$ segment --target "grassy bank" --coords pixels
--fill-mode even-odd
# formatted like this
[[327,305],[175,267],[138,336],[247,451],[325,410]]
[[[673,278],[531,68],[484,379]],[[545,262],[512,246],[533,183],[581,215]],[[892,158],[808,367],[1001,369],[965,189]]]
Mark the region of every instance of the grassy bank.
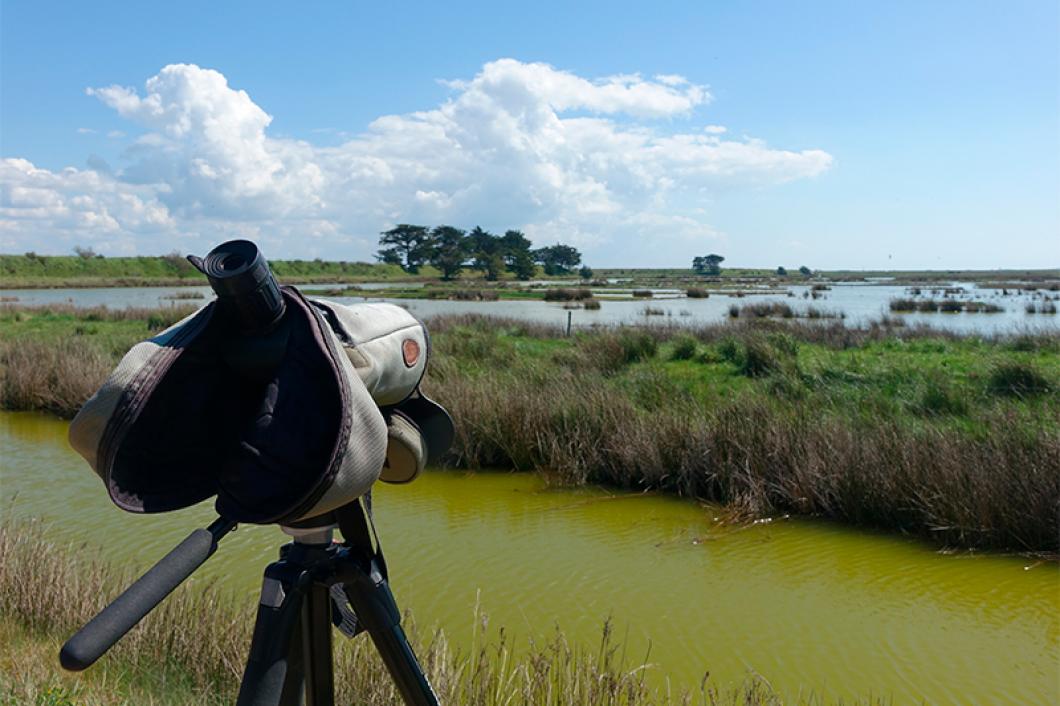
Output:
[[[427,386],[458,420],[458,439],[448,462],[459,467],[492,467],[541,472],[558,483],[656,489],[724,503],[748,517],[786,512],[820,515],[850,523],[921,535],[944,546],[1055,553],[1060,542],[1060,337],[1052,334],[993,339],[884,324],[857,331],[835,324],[745,319],[700,328],[646,327],[586,331],[567,339],[559,329],[494,318],[443,317],[430,321],[435,353]],[[180,314],[169,310],[127,314],[9,307],[0,311],[0,406],[9,409],[44,409],[69,417],[101,382],[125,348]]]
[[[697,275],[687,268],[604,268],[593,271],[597,280],[620,279],[619,286],[682,288],[709,286],[720,291],[746,286],[779,288],[824,281],[878,282],[882,284],[912,284],[941,285],[955,281],[976,282],[979,286],[1036,289],[1056,291],[1060,284],[1060,269],[1026,270],[854,271],[815,271],[811,277],[803,276],[793,267],[787,275],[777,275],[774,269],[726,267],[716,276]],[[85,256],[48,256],[26,253],[19,255],[0,255],[0,288],[52,288],[205,285],[205,278],[178,253],[160,256],[115,257]],[[461,284],[440,283],[441,272],[427,264],[417,275],[410,275],[395,264],[316,260],[270,260],[270,266],[278,278],[285,283],[337,283],[427,281],[439,284],[440,294],[447,287]],[[483,284],[483,272],[466,269],[460,276],[460,281]],[[573,282],[578,279],[574,273],[557,278]],[[504,272],[501,278],[510,280],[514,275]]]
[[[53,543],[45,526],[35,522],[0,523],[0,665],[0,705],[74,706],[101,705],[205,705],[234,703],[253,624],[254,605],[231,602],[212,587],[181,587],[98,663],[80,675],[60,671],[56,654],[63,641],[118,593],[133,577],[100,560],[91,550]],[[590,648],[574,647],[558,629],[550,640],[513,648],[502,631],[486,630],[488,619],[479,612],[472,616],[480,634],[468,652],[451,649],[442,631],[426,633],[411,626],[412,641],[443,703],[458,706],[524,705],[533,706],[559,704],[633,706],[684,704],[778,706],[783,702],[761,681],[749,681],[739,689],[716,690],[707,678],[691,690],[653,691],[644,684],[644,672],[654,666],[629,663],[605,624],[599,643]],[[401,703],[366,635],[349,641],[336,636],[337,703],[396,704]],[[793,703],[823,704],[813,697]]]
[[[162,256],[117,257],[44,256],[29,253],[22,255],[0,255],[0,288],[44,288],[207,285],[206,278],[178,253]],[[311,260],[270,260],[272,270],[280,280],[291,283],[414,280],[398,266],[358,262]],[[424,272],[426,278],[433,272]]]

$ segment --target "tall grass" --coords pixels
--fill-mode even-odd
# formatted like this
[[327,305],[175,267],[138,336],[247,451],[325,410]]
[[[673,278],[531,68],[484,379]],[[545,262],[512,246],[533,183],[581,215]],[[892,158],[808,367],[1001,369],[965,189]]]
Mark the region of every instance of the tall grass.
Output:
[[112,357],[99,347],[81,342],[75,336],[51,342],[41,341],[0,341],[0,399],[4,408],[19,410],[40,410],[70,418],[105,380],[115,363]]
[[77,308],[69,304],[24,307],[0,306],[0,316],[20,321],[35,318],[72,320],[64,335],[52,337],[25,336],[18,338],[0,337],[0,406],[6,409],[40,410],[67,417],[72,416],[83,403],[102,383],[116,362],[119,351],[95,339],[93,326],[98,323],[144,322],[137,337],[144,338],[175,323],[195,310],[192,306],[149,308],[110,309],[105,307]]
[[[1013,413],[989,417],[989,431],[977,436],[943,428],[911,428],[886,418],[864,423],[825,415],[820,411],[743,397],[717,407],[699,406],[679,395],[651,410],[640,408],[628,396],[583,371],[528,378],[497,371],[472,379],[452,374],[432,377],[429,389],[460,421],[452,462],[458,466],[510,468],[541,471],[559,482],[571,484],[600,483],[631,488],[655,488],[734,505],[756,515],[788,511],[815,514],[851,522],[925,535],[947,545],[1055,551],[1058,543],[1057,500],[1060,496],[1060,441],[1054,429],[1030,429]],[[770,375],[780,367],[762,345],[744,346],[742,368],[755,377]]]
[[[663,490],[729,504],[755,515],[795,511],[920,535],[944,545],[1054,552],[1060,542],[1060,417],[1056,405],[1040,404],[1033,411],[999,401],[1013,398],[1045,400],[1054,383],[1030,363],[997,366],[981,383],[976,378],[959,388],[942,370],[925,378],[903,410],[893,400],[869,390],[847,401],[836,385],[861,386],[858,372],[801,369],[797,354],[801,344],[824,345],[842,351],[873,343],[909,341],[912,344],[942,346],[948,335],[957,344],[957,334],[933,333],[921,328],[816,326],[778,323],[703,328],[648,327],[581,334],[571,348],[561,348],[548,361],[483,366],[473,375],[477,360],[449,347],[486,324],[466,320],[460,337],[440,337],[428,387],[459,421],[457,442],[450,461],[457,466],[533,469],[562,484],[602,484]],[[735,372],[756,382],[743,394],[700,400],[667,374],[640,375],[628,380],[622,369],[656,355],[651,347],[622,346],[621,340],[656,340],[656,347],[666,345],[670,361],[715,361],[731,364]],[[997,356],[1006,350],[1057,350],[1055,336],[996,341]],[[971,397],[967,384],[981,385]]]
[[[0,659],[0,704],[193,704],[209,706],[234,702],[253,627],[254,605],[235,603],[211,585],[179,588],[82,677],[60,672],[55,647],[93,616],[133,578],[130,574],[102,561],[96,553],[51,541],[47,527],[38,522],[13,523],[0,522],[0,624],[3,634],[20,633],[23,643],[18,653]],[[409,637],[442,703],[454,706],[548,705],[645,706],[679,704],[778,706],[783,702],[761,680],[753,680],[736,689],[717,690],[706,681],[691,688],[657,691],[646,685],[646,672],[652,665],[628,662],[606,623],[596,646],[575,645],[557,628],[550,638],[514,648],[503,629],[487,633],[488,618],[477,609],[472,617],[477,631],[471,651],[453,649],[441,629],[424,633],[411,624]],[[351,640],[335,637],[336,703],[402,704],[366,634]],[[796,703],[821,703],[812,697]]]

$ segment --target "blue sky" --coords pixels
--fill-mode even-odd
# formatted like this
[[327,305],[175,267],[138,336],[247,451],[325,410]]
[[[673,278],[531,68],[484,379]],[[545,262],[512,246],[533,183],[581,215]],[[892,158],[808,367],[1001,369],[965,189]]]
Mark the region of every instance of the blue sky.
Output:
[[126,4],[3,2],[0,80],[0,252],[62,253],[84,244],[109,254],[199,251],[228,236],[257,238],[270,255],[370,260],[378,231],[401,221],[523,229],[539,244],[573,242],[592,266],[683,266],[695,255],[719,251],[733,265],[875,269],[1060,266],[1060,16],[1054,2],[809,3],[755,2],[644,3],[618,9],[613,3],[534,3],[515,9],[498,4],[234,3]]

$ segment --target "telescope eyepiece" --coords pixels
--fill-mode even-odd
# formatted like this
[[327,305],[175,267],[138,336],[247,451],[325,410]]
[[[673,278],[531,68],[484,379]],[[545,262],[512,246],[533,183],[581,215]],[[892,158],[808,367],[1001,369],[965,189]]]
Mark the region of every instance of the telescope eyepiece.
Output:
[[270,270],[267,262],[256,245],[248,240],[232,240],[217,246],[203,259],[189,256],[189,260],[206,275],[218,298],[218,304],[244,333],[260,332],[268,329],[282,317],[285,307],[278,283]]

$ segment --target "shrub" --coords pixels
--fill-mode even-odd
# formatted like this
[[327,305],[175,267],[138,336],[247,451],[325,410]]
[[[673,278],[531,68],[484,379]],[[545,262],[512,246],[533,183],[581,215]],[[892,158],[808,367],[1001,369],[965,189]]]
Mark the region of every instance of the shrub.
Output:
[[601,302],[596,299],[589,299],[584,301],[584,309],[589,310],[601,310]]
[[658,345],[655,338],[646,332],[626,329],[601,333],[579,334],[573,352],[557,352],[553,359],[558,363],[572,369],[595,369],[605,373],[615,373],[630,364],[650,359],[656,355]]
[[1029,397],[1049,392],[1053,387],[1049,380],[1030,363],[1006,362],[994,367],[989,376],[989,388],[994,394],[1017,397]]
[[689,298],[709,298],[709,293],[707,290],[700,288],[690,288],[686,290],[686,296]]
[[744,335],[742,341],[732,337],[725,337],[718,345],[718,352],[721,358],[735,365],[739,373],[748,377],[762,377],[781,369],[784,353],[772,345],[768,338],[760,334]]
[[657,340],[647,332],[632,330],[623,330],[619,335],[619,340],[627,363],[639,362],[655,357],[657,350]]
[[765,340],[757,337],[750,337],[744,343],[743,356],[739,366],[741,374],[750,377],[762,377],[779,370],[781,366],[781,361],[777,350]]
[[961,312],[964,308],[963,302],[951,299],[944,299],[939,305],[939,311],[946,313],[954,313]]
[[648,289],[639,289],[634,291],[633,289],[632,296],[636,298],[653,298],[653,291]]
[[890,301],[889,306],[889,310],[896,312],[914,312],[917,308],[917,303],[915,300],[906,298],[895,298]]
[[673,340],[673,346],[670,356],[671,360],[690,360],[695,357],[697,350],[697,340],[689,334],[682,334]]
[[561,288],[557,289],[547,289],[544,295],[545,301],[573,301],[584,300],[592,298],[592,292],[587,289],[580,289]]

